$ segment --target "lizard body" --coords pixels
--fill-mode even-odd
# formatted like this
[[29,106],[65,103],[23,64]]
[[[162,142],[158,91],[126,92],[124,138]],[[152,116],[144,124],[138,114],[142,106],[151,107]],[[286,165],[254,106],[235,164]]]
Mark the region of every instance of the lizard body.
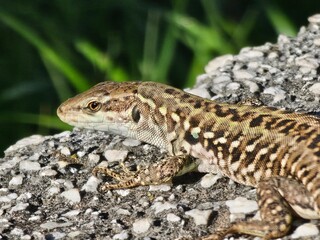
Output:
[[170,156],[166,159],[136,172],[132,175],[127,172],[122,174],[114,172],[107,168],[98,167],[94,169],[94,173],[102,172],[114,178],[120,182],[116,184],[104,184],[102,190],[157,184],[168,182],[175,176],[183,174],[196,168],[200,160],[215,165],[221,173],[239,183],[256,187],[262,221],[241,222],[233,224],[230,228],[219,231],[204,239],[221,239],[229,233],[244,233],[261,237],[267,239],[285,236],[291,227],[292,215],[291,207],[300,216],[309,219],[320,219],[320,119],[306,114],[294,113],[263,106],[236,105],[219,103],[202,98],[163,84],[148,82],[129,82],[125,83],[103,82],[65,102],[57,110],[58,116],[65,122],[76,127],[100,130],[137,139],[167,150]]

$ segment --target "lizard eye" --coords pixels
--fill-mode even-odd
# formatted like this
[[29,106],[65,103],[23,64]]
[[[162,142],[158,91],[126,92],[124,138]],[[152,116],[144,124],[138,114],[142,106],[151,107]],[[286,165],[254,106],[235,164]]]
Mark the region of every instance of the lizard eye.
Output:
[[134,122],[138,123],[140,119],[140,111],[137,106],[134,106],[132,110],[132,118]]
[[89,102],[87,106],[91,111],[95,112],[99,111],[101,107],[101,103],[97,101],[91,101],[93,102]]

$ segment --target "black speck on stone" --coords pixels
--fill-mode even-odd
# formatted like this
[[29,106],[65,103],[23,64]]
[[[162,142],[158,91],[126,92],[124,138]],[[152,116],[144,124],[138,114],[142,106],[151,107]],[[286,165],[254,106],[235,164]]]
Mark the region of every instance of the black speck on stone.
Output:
[[153,221],[153,225],[157,227],[160,227],[161,225],[161,220],[159,219],[157,219]]
[[100,214],[98,215],[100,219],[108,219],[109,215],[107,212],[100,212],[102,213],[98,213]]

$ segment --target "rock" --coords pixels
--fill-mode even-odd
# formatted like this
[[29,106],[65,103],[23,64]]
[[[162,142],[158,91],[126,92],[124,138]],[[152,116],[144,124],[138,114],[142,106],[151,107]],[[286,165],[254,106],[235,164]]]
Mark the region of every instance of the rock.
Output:
[[185,214],[192,217],[194,221],[197,226],[200,225],[207,225],[209,220],[210,215],[212,214],[212,210],[203,210],[193,209],[189,211],[184,212],[186,213]]
[[258,206],[257,202],[252,200],[247,200],[246,198],[240,197],[235,198],[237,199],[226,201],[226,204],[229,208],[230,213],[235,213],[233,214],[241,213],[248,214],[258,210]]
[[133,224],[133,229],[132,227],[133,232],[138,233],[136,234],[141,234],[147,232],[151,226],[152,219],[148,218],[144,218],[142,219],[136,220]]
[[104,153],[105,158],[110,162],[118,161],[122,161],[125,160],[128,154],[128,151],[124,150],[106,150]]
[[28,161],[30,160],[25,160],[20,162],[20,171],[37,171],[41,169],[41,167],[39,163],[38,162]]
[[315,225],[311,223],[305,223],[297,228],[292,235],[293,240],[294,239],[298,239],[306,237],[317,236],[319,236],[320,234],[319,230],[316,225]]
[[174,204],[167,202],[162,203],[160,202],[156,202],[150,207],[155,210],[155,213],[156,215],[161,212],[171,209],[176,209],[177,205],[175,204]]
[[74,188],[72,189],[70,189],[61,193],[61,196],[65,198],[71,202],[74,203],[79,203],[81,200],[80,194],[78,189]]

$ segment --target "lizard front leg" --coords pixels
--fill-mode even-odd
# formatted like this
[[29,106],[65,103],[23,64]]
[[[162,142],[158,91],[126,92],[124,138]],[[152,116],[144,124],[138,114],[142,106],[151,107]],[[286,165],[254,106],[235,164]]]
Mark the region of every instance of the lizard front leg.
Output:
[[188,155],[178,155],[176,156],[170,156],[164,159],[157,163],[144,167],[138,167],[137,171],[130,172],[124,168],[124,172],[118,173],[106,167],[96,167],[92,170],[94,175],[101,173],[111,177],[119,182],[115,184],[111,184],[107,183],[101,186],[101,190],[104,191],[113,189],[130,188],[139,186],[152,185],[159,185],[159,184],[171,182],[172,178],[176,176],[179,176],[187,172],[194,170],[197,166],[196,160]]

